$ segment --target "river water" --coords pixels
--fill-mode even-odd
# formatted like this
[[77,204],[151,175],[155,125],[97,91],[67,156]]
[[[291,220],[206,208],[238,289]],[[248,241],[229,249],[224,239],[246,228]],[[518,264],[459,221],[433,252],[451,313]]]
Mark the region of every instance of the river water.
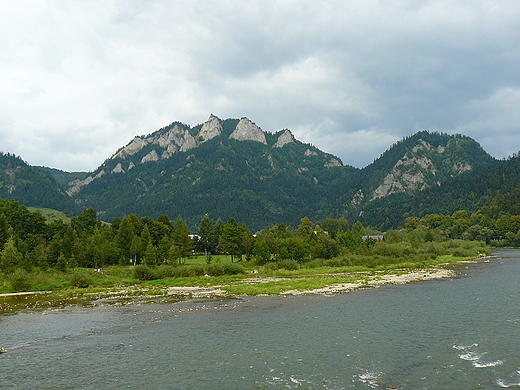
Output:
[[454,278],[359,290],[334,296],[254,297],[241,299],[171,300],[140,301],[136,303],[96,301],[90,304],[58,304],[53,307],[20,310],[0,316],[0,345],[10,351],[0,355],[0,389],[363,389],[386,388],[421,389],[477,389],[520,388],[520,250],[501,250],[494,260],[456,266],[458,276]]

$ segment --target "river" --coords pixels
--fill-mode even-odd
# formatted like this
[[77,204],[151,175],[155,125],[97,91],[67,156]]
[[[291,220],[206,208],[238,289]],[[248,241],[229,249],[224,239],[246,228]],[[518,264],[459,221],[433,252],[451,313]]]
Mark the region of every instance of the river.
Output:
[[520,388],[520,250],[500,250],[492,260],[454,266],[458,276],[453,278],[371,288],[330,296],[284,296],[231,299],[180,300],[168,299],[112,302],[101,300],[85,304],[65,304],[21,310],[0,315],[0,345],[9,351],[0,355],[1,389],[372,389],[377,388],[430,389],[479,389]]

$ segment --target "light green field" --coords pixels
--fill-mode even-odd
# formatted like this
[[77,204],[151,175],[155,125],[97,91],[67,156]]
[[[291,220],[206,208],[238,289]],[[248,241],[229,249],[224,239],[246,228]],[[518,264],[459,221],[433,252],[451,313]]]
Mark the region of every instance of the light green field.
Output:
[[71,222],[70,221],[70,218],[66,216],[63,212],[48,208],[38,207],[28,207],[29,211],[34,212],[38,212],[40,213],[46,218],[47,222],[51,222],[55,220],[62,220],[67,223]]

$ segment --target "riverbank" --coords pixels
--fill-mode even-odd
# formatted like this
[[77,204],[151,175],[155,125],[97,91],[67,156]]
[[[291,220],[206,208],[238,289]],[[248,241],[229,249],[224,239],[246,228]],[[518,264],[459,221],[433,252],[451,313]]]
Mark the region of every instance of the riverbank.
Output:
[[[450,264],[472,261],[489,261],[488,257],[473,258],[439,257],[429,265],[410,263],[396,264],[374,269],[355,267],[334,267],[302,268],[295,270],[284,270],[250,269],[246,274],[216,277],[207,275],[202,277],[184,278],[169,278],[137,283],[121,278],[117,284],[84,288],[70,288],[47,291],[13,292],[0,294],[0,298],[6,299],[10,297],[18,301],[27,300],[31,301],[36,300],[77,299],[91,301],[99,299],[108,300],[124,300],[129,302],[133,299],[163,297],[169,297],[183,299],[198,298],[282,295],[308,295],[312,294],[329,295],[344,293],[361,288],[375,288],[388,284],[401,284],[433,279],[450,278],[455,277],[455,272],[446,267]],[[106,275],[94,275],[105,280],[116,278],[115,273],[122,270],[113,270],[114,274],[112,277],[108,268]],[[37,293],[39,297],[29,298]]]
[[[294,278],[266,276],[250,277],[227,284],[207,286],[172,286],[159,289],[138,285],[128,287],[104,293],[91,293],[97,298],[120,299],[129,299],[139,297],[178,297],[199,299],[221,297],[237,297],[247,295],[265,296],[272,295],[330,295],[349,292],[361,288],[376,288],[388,284],[402,284],[429,280],[455,277],[455,271],[438,266],[433,268],[411,270],[407,269],[397,269],[390,271],[382,271],[362,272],[343,274],[316,274],[299,278]],[[299,281],[310,281],[314,279],[346,280],[342,282],[332,283],[323,287],[308,289],[290,288],[297,285]],[[262,292],[269,290],[273,293]]]

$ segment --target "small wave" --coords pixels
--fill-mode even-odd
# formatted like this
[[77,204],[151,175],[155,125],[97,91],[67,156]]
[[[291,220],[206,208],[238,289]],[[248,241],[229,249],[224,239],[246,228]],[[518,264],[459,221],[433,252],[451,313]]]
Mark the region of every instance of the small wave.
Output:
[[360,374],[356,375],[360,382],[367,384],[369,387],[374,388],[378,388],[380,382],[379,378],[381,377],[382,373],[383,372],[373,372],[367,371],[367,372]]
[[498,361],[490,362],[485,362],[475,361],[473,362],[473,366],[477,368],[481,368],[494,367],[503,364],[503,361],[501,360],[496,360]]
[[465,346],[459,345],[453,345],[452,347],[455,349],[460,350],[464,350],[479,346],[478,345],[478,343],[476,343],[469,345]]
[[467,346],[454,345],[453,348],[464,352],[464,353],[459,354],[459,358],[463,360],[472,362],[473,367],[478,368],[483,368],[494,367],[503,364],[503,360],[489,361],[482,361],[483,356],[487,354],[487,352],[479,353],[470,349],[477,347],[479,343],[475,343]]
[[520,370],[518,370],[509,376],[507,380],[505,379],[498,379],[497,382],[498,385],[503,388],[507,388],[516,387],[520,388]]
[[520,382],[516,383],[510,383],[503,381],[505,380],[499,379],[498,378],[497,383],[498,385],[503,388],[518,387],[520,387]]
[[477,361],[484,355],[473,352],[468,352],[466,353],[460,354],[459,357],[460,359],[468,361]]
[[[313,388],[319,381],[321,386],[325,389],[337,389],[338,387],[325,379],[322,379],[317,382],[314,381],[313,378],[309,378],[310,380],[301,378],[300,376],[292,375],[286,375],[280,372],[280,376],[274,375],[270,377],[265,378],[265,384],[272,386],[281,386],[288,389]],[[260,386],[264,385],[260,382],[256,382]],[[273,369],[271,372],[275,371]]]

